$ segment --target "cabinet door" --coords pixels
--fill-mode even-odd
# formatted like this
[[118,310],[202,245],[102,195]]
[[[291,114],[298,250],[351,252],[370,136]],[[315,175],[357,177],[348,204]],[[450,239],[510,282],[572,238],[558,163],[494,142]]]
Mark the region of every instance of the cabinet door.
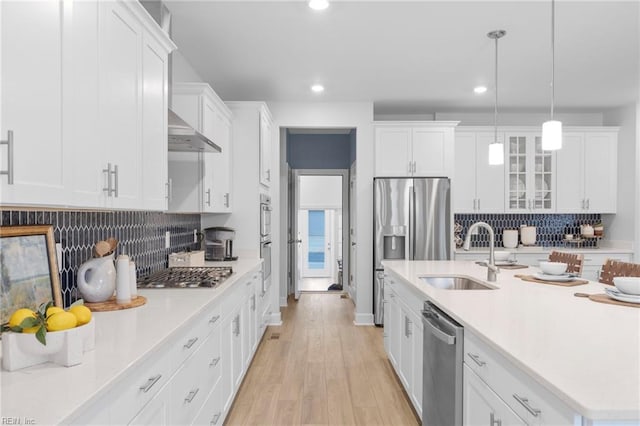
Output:
[[[455,176],[452,184],[453,188],[452,192],[453,200],[453,209],[455,213],[474,213],[477,207],[476,190],[476,165],[477,161],[476,144],[476,133],[472,132],[457,132],[455,136]],[[501,175],[501,180],[505,179]]]
[[166,210],[168,197],[167,138],[167,55],[161,47],[149,36],[145,34],[143,42],[142,62],[142,157],[141,168],[143,172],[142,192],[144,208],[148,210]]
[[102,141],[109,150],[105,162],[111,163],[112,170],[111,183],[114,192],[109,199],[112,208],[140,208],[141,152],[140,124],[141,120],[141,49],[142,27],[124,5],[118,2],[103,2],[102,6],[101,21],[102,28],[100,45],[102,74],[100,95],[102,128]]
[[201,213],[203,201],[203,196],[200,183],[204,172],[202,168],[203,163],[202,159],[203,153],[183,152],[168,152],[168,159],[169,187],[169,211],[179,213]]
[[271,124],[265,113],[261,112],[260,115],[260,130],[259,135],[260,157],[260,183],[268,187],[269,187],[272,179],[271,160]]
[[506,165],[505,169],[506,175],[506,204],[505,206],[507,211],[529,211],[527,195],[527,177],[529,165],[527,161],[527,135],[515,134],[508,134],[505,136],[506,144]]
[[584,161],[585,172],[584,176],[585,182],[585,187],[586,209],[591,212],[600,213],[616,213],[617,208],[616,204],[617,200],[617,137],[615,133],[596,132],[598,133],[585,133],[585,150]]
[[211,159],[209,163],[213,168],[213,208],[215,212],[223,213],[227,213],[231,212],[231,175],[232,155],[231,132],[231,122],[221,111],[216,111],[215,136],[214,140],[222,149],[221,153],[211,154]]
[[413,322],[409,314],[405,308],[401,307],[401,329],[400,360],[400,372],[399,377],[409,394],[413,386]]
[[13,152],[10,159],[7,145],[0,146],[0,170],[6,171],[12,166],[12,184],[8,180],[9,176],[0,175],[2,204],[66,204],[69,200],[64,181],[64,171],[73,155],[65,149],[62,124],[62,28],[64,5],[63,1],[37,1],[33,2],[3,1],[0,5],[0,26],[2,30],[1,53],[0,140],[7,141],[9,131],[13,132]]
[[[401,319],[401,314],[397,294],[391,289],[389,303],[389,312],[390,314],[388,318],[389,326],[389,335],[390,349],[389,358],[397,373],[399,371],[400,363],[401,341],[402,332]],[[385,315],[385,322],[387,321],[387,317]]]
[[100,128],[99,103],[99,77],[100,77],[98,52],[99,38],[98,26],[99,2],[75,1],[69,3],[73,8],[64,25],[70,30],[65,32],[65,45],[67,49],[63,58],[65,95],[64,114],[65,142],[73,167],[68,168],[71,197],[70,204],[79,207],[105,207],[106,194],[104,190],[105,176],[101,169],[105,168],[104,159],[107,151],[96,130]]
[[412,176],[412,166],[410,154],[411,136],[411,129],[407,128],[388,128],[382,127],[375,130],[375,176],[387,177],[390,176]]
[[532,161],[530,169],[531,173],[527,179],[528,196],[531,200],[532,208],[534,212],[551,212],[555,211],[555,197],[553,192],[555,188],[555,151],[546,151],[542,150],[542,139],[540,135],[535,135],[531,136],[533,143],[528,142],[529,150],[533,147],[534,151],[527,154]]
[[221,386],[221,401],[224,414],[228,411],[233,401],[234,388],[233,383],[233,343],[235,339],[235,314],[227,316],[221,325],[221,376],[219,385]]
[[[476,134],[475,167],[476,211],[483,213],[503,213],[505,204],[504,199],[504,177],[505,169],[504,165],[489,165],[489,145],[494,142],[495,137],[494,133],[488,132],[480,132]],[[498,134],[498,141],[503,142],[504,138],[502,134]]]
[[244,371],[243,348],[243,329],[242,329],[245,319],[242,314],[242,306],[237,308],[233,321],[234,323],[232,337],[232,377],[233,379],[232,384],[234,392],[240,386]]
[[556,211],[559,213],[582,213],[585,206],[584,185],[585,174],[584,163],[584,133],[563,133],[563,147],[556,154],[557,175],[556,184]]
[[450,176],[453,164],[454,142],[452,129],[415,128],[412,131],[411,155],[413,162],[413,176]]
[[202,96],[201,123],[201,130],[202,134],[211,140],[215,143],[216,141],[215,137],[216,137],[215,129],[216,123],[216,107],[214,101],[208,96]]
[[526,425],[526,422],[510,409],[468,366],[464,365],[463,378],[463,424],[470,426],[488,426],[499,425],[503,426],[516,425]]
[[216,211],[216,205],[214,197],[214,190],[215,184],[214,180],[215,162],[215,157],[221,154],[217,153],[214,153],[209,152],[205,153],[201,153],[202,163],[202,180],[201,182],[202,212],[212,213]]

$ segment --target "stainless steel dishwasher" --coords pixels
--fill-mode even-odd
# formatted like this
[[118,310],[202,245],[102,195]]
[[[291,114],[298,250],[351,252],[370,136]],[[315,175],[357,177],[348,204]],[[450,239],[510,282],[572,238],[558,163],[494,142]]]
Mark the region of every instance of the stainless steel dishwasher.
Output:
[[463,327],[452,319],[433,304],[426,301],[422,312],[424,325],[423,356],[423,393],[422,426],[462,426],[462,421]]

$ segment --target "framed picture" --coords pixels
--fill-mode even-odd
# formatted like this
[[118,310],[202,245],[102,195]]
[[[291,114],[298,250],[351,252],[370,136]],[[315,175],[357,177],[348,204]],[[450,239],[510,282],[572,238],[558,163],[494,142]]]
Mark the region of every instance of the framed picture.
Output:
[[52,225],[35,225],[33,226],[5,226],[0,228],[0,324],[7,322],[11,314],[18,308],[28,308],[36,310],[41,303],[53,301],[55,306],[62,307],[62,301],[56,256],[55,244]]

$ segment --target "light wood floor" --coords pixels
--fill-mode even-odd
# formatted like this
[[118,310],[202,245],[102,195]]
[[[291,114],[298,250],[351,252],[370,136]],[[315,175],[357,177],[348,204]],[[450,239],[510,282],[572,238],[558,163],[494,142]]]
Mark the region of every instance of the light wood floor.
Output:
[[[384,352],[381,328],[353,326],[353,304],[351,300],[341,298],[339,293],[303,294],[298,302],[290,298],[288,307],[282,311],[283,323],[282,327],[268,327],[227,418],[226,425],[328,425],[419,425],[418,420]],[[272,335],[279,335],[279,339],[272,339]]]
[[329,286],[334,283],[333,278],[323,278],[307,277],[301,279],[299,283],[299,287],[300,291],[327,291]]

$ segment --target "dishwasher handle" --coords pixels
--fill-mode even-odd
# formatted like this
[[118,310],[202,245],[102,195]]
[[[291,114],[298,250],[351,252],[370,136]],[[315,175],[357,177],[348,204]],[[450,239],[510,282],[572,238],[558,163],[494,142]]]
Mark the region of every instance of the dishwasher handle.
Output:
[[425,326],[429,327],[430,331],[435,337],[449,345],[455,345],[456,341],[456,336],[449,335],[441,330],[437,327],[437,323],[433,321],[432,317],[434,317],[433,313],[428,311],[422,311],[423,315],[423,321]]

